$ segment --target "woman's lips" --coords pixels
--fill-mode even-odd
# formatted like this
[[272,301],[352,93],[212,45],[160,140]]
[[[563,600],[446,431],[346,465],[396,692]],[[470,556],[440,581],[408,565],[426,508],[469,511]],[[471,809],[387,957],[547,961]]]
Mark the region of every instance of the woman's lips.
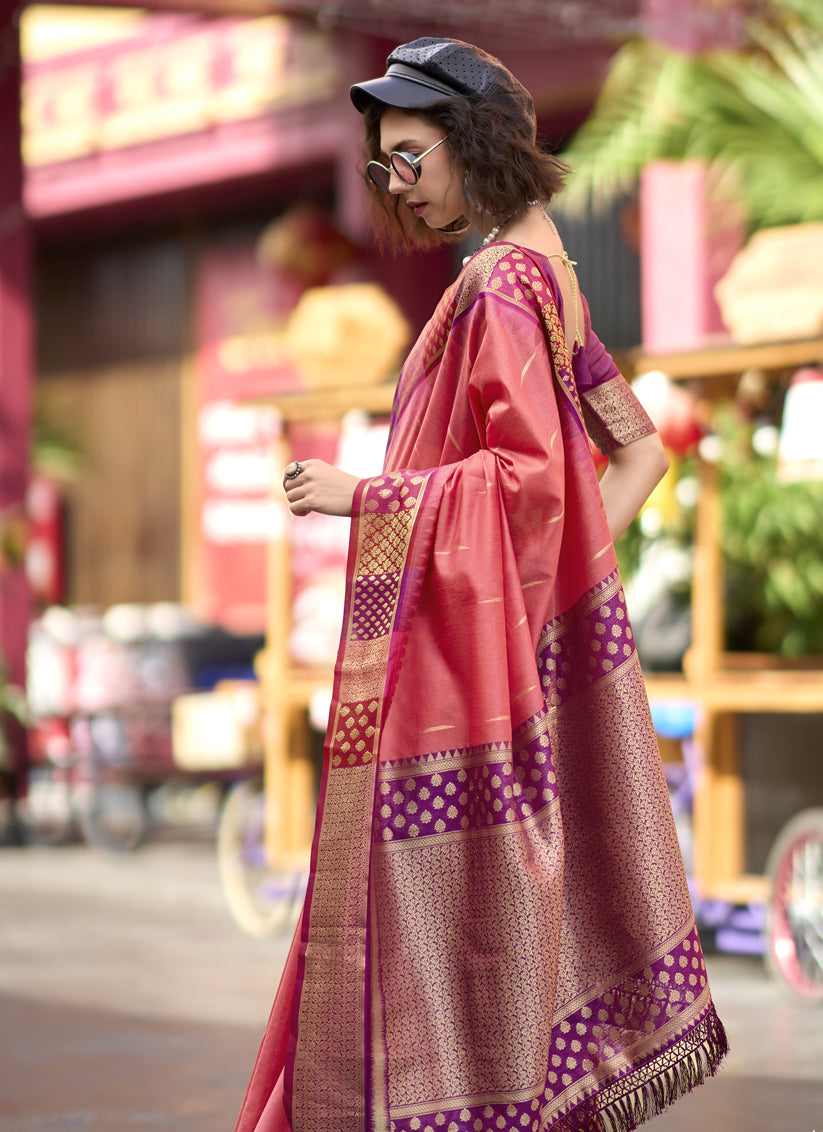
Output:
[[412,202],[407,202],[408,206],[414,213],[416,217],[420,217],[427,206],[427,202],[418,202],[410,201]]

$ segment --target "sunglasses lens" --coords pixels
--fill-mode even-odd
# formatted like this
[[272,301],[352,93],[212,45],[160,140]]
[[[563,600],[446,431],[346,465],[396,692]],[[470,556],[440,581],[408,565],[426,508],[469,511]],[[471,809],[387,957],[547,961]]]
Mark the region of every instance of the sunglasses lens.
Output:
[[366,171],[368,176],[371,181],[381,192],[389,192],[390,173],[389,169],[376,161],[372,161],[367,164]]
[[418,175],[414,166],[404,154],[398,153],[393,153],[390,158],[392,168],[396,174],[405,184],[412,185],[416,183],[418,179]]

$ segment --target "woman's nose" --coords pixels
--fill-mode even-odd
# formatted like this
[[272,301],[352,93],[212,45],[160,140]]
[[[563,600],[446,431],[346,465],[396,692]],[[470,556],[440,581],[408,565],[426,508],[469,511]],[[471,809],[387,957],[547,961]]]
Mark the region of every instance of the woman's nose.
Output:
[[407,182],[400,178],[393,168],[390,167],[390,173],[388,191],[393,194],[401,194],[411,187]]

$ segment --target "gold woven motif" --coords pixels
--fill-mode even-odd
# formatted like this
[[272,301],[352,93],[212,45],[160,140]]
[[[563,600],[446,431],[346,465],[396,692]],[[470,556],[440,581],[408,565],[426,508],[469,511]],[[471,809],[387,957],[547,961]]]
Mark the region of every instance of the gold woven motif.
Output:
[[295,1058],[293,1108],[296,1129],[307,1132],[362,1132],[365,1117],[364,1044],[362,1021],[365,1002],[365,978],[367,898],[361,878],[368,874],[370,853],[369,836],[352,835],[362,823],[362,813],[370,807],[374,789],[374,766],[353,768],[343,775],[329,774],[323,819],[324,869],[316,871],[305,960],[305,978],[300,999]]
[[351,639],[369,640],[385,636],[390,632],[394,617],[399,581],[397,574],[384,574],[373,576],[359,576],[352,604],[350,629]]
[[385,681],[385,671],[390,645],[390,636],[385,636],[377,639],[349,640],[346,646],[346,695],[350,701],[358,701],[382,695]]
[[359,573],[363,575],[397,574],[405,558],[406,549],[417,502],[417,497],[408,493],[402,499],[402,508],[390,515],[383,513],[370,513],[360,517],[360,538],[358,564]]
[[[371,818],[386,667],[399,590],[398,586],[426,477],[389,474],[369,482],[364,500],[365,510],[359,519],[358,555],[343,658],[329,733],[330,772],[327,776],[317,846],[318,865],[307,909],[308,926],[303,979],[298,1007],[297,1046],[294,1057],[294,1124],[302,1132],[362,1132],[365,1118],[365,1049],[364,1018]],[[377,510],[367,510],[370,502],[377,503]]]
[[[681,857],[664,775],[656,749],[655,736],[645,704],[645,691],[639,664],[624,667],[620,680],[599,682],[596,695],[582,694],[552,713],[552,746],[565,754],[556,767],[566,833],[564,932],[567,941],[561,951],[559,1003],[573,1001],[583,988],[595,987],[614,976],[615,967],[632,965],[638,952],[647,952],[664,940],[667,946],[694,918],[684,872],[673,865]],[[598,839],[604,852],[592,853],[592,838],[579,835],[590,827],[591,796],[596,787],[597,796],[610,798],[608,811],[602,813]],[[602,756],[618,743],[630,745],[638,756],[631,760],[610,761]],[[604,912],[604,904],[621,909],[620,923],[632,924],[619,934]],[[588,767],[586,783],[563,773],[564,765]],[[576,939],[586,939],[586,949],[575,946]]]
[[522,253],[518,252],[510,245],[492,245],[478,251],[472,258],[461,274],[457,282],[457,299],[453,317],[457,317],[469,308],[482,291],[488,288],[492,282],[497,266],[501,264],[501,270],[511,270],[508,265],[500,263],[511,256],[523,258]]
[[554,619],[544,627],[538,646],[538,653],[542,652],[568,633],[571,626],[586,617],[603,604],[613,600],[622,590],[622,584],[619,574],[615,572],[583,595],[573,610]]
[[544,1081],[550,1035],[545,1019],[553,1017],[561,886],[550,878],[560,878],[561,842],[557,806],[548,807],[531,823],[495,827],[481,836],[417,843],[407,851],[375,849],[375,898],[379,903],[380,937],[372,954],[379,957],[388,1047],[392,1050],[388,1090],[392,1117],[422,1114],[434,1098],[449,1098],[449,1108],[493,1093],[496,1099],[533,1097]]
[[331,764],[333,768],[344,766],[351,767],[370,762],[374,756],[381,704],[378,697],[370,701],[365,700],[359,702],[339,705],[335,713],[333,739],[331,746]]
[[586,392],[582,399],[584,419],[589,436],[602,453],[608,453],[654,432],[655,427],[626,380],[621,374],[616,376]]

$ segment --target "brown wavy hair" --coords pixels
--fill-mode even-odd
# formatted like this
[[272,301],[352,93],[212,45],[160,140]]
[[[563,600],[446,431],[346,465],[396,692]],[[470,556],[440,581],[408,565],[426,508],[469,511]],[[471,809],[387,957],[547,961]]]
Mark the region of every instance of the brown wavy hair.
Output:
[[[529,202],[536,200],[546,205],[563,188],[569,167],[537,141],[533,123],[511,104],[455,95],[430,108],[409,111],[443,130],[453,169],[465,175],[464,192],[469,201],[487,215],[492,225],[504,218],[513,219],[525,212]],[[373,100],[363,114],[364,131],[359,168],[367,186],[367,210],[378,243],[383,249],[400,250],[428,249],[460,238],[430,228],[403,206],[401,197],[379,191],[364,173],[369,160],[381,160],[380,123],[386,106]]]

